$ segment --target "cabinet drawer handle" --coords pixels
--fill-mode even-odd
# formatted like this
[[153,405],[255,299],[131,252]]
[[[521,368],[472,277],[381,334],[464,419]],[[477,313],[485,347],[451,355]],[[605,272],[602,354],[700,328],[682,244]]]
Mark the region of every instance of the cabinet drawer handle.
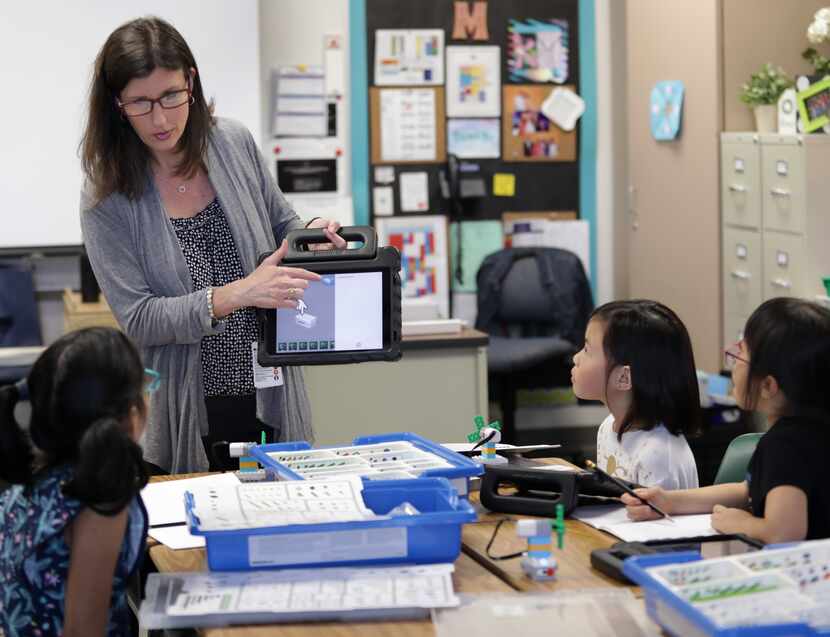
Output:
[[731,192],[740,193],[745,193],[747,192],[747,188],[745,186],[736,184],[732,184],[728,187]]
[[743,280],[747,280],[751,279],[751,274],[748,272],[740,270],[734,270],[730,273],[733,278]]
[[790,281],[783,279],[774,279],[770,281],[773,286],[788,289],[792,288],[792,285]]
[[770,194],[775,197],[790,197],[791,195],[790,191],[780,188],[770,188]]

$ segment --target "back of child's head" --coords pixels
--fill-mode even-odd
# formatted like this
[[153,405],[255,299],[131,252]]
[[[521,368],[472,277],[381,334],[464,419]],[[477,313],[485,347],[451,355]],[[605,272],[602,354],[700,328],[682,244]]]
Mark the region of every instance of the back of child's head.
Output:
[[96,327],[69,333],[48,347],[34,364],[26,380],[26,386],[31,406],[31,418],[27,433],[16,421],[13,409],[20,398],[20,387],[11,386],[0,389],[0,478],[12,483],[30,484],[40,470],[64,464],[74,465],[73,478],[64,486],[64,493],[78,499],[100,513],[114,513],[122,509],[147,482],[141,450],[129,435],[129,421],[135,408],[143,419],[146,409],[143,396],[144,371],[139,354],[127,337],[116,329]]
[[788,297],[769,299],[758,307],[748,319],[744,332],[744,339],[749,355],[746,407],[751,410],[757,406],[762,380],[768,376],[773,376],[786,399],[788,414],[817,417],[826,419],[830,418],[830,394],[827,384],[830,379],[830,310],[810,301]]
[[591,316],[591,321],[599,321],[603,328],[603,349],[607,364],[606,375],[606,388],[614,367],[629,366],[631,376],[631,401],[630,406],[618,429],[620,440],[625,432],[632,429],[649,430],[662,423],[670,433],[691,435],[698,432],[700,425],[700,400],[693,351],[688,331],[679,317],[665,305],[651,300],[627,300],[607,303],[597,308]]

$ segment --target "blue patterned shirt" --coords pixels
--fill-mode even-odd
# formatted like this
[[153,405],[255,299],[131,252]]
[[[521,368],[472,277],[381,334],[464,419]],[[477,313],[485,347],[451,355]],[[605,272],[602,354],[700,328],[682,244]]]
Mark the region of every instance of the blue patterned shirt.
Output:
[[[82,502],[63,495],[62,488],[72,477],[72,467],[65,465],[49,469],[29,487],[15,485],[0,494],[0,628],[6,637],[37,637],[62,634],[63,630],[64,602],[70,559],[70,548],[65,539],[65,531],[84,507]],[[139,565],[143,556],[147,529],[147,514],[139,495],[129,506],[127,529],[114,574],[108,631],[109,636],[129,635],[130,626],[126,595],[128,580]]]

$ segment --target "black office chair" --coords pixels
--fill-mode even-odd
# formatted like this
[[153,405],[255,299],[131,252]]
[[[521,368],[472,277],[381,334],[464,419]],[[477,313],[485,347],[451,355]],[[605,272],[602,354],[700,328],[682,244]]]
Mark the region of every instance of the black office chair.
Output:
[[[32,273],[30,268],[16,263],[0,263],[0,347],[16,347],[41,345],[42,342]],[[13,383],[27,375],[30,366],[0,366],[0,385]]]
[[590,286],[579,258],[569,251],[555,248],[509,248],[489,255],[482,263],[477,276],[477,291],[478,310],[476,328],[489,333],[488,362],[489,383],[493,396],[501,404],[503,424],[502,437],[507,442],[516,441],[515,420],[516,394],[519,389],[536,387],[569,386],[573,355],[580,349],[588,319],[593,307]]

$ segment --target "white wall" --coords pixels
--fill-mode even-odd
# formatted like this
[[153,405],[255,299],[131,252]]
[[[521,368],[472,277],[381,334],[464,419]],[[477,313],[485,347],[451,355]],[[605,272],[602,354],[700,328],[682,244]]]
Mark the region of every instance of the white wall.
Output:
[[345,180],[344,194],[351,194],[349,69],[349,0],[259,0],[261,96],[261,112],[262,148],[268,160],[272,149],[270,130],[271,69],[285,65],[322,65],[324,35],[342,34],[344,49],[344,82],[346,92],[338,112],[338,137],[342,141]]
[[77,152],[84,122],[87,93],[94,58],[110,33],[119,25],[138,16],[153,14],[168,20],[183,34],[198,61],[205,93],[216,98],[217,114],[230,116],[243,122],[259,138],[260,117],[259,46],[256,0],[237,0],[231,3],[220,0],[138,0],[128,3],[105,0],[77,0],[69,3],[36,1],[4,3],[0,23],[0,81],[4,98],[0,104],[0,197],[0,247],[76,245],[81,243],[78,204],[82,177]]
[[621,0],[595,0],[595,39],[596,47],[598,116],[597,129],[597,276],[596,305],[627,296],[628,218],[625,190],[627,182],[625,52],[625,2]]

